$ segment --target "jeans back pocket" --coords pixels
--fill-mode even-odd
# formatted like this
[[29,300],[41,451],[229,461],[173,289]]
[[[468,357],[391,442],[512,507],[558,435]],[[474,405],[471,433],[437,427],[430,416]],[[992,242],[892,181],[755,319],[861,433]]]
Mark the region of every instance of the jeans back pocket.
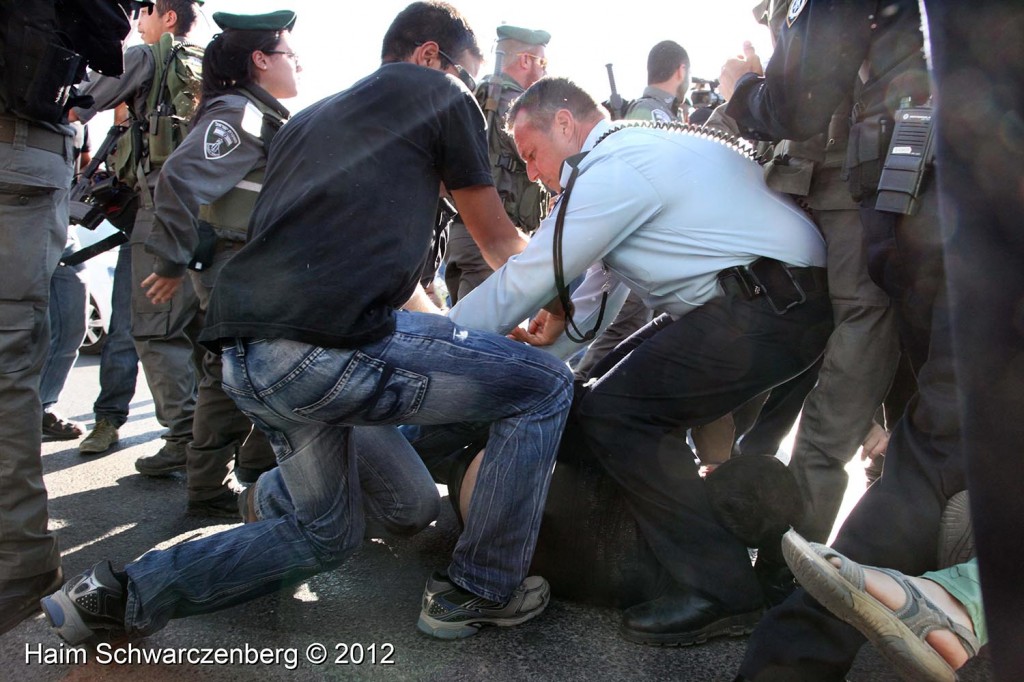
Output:
[[384,361],[356,351],[346,366],[340,378],[324,396],[312,404],[294,409],[295,414],[323,423],[360,425],[395,424],[416,413],[426,393],[428,377],[402,369]]

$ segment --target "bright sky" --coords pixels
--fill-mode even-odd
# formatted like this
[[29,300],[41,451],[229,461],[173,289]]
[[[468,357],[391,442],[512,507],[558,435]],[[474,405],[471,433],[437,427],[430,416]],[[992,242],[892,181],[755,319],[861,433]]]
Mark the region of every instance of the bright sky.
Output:
[[[618,90],[627,99],[638,97],[646,84],[646,59],[649,49],[660,40],[673,39],[689,52],[693,76],[715,79],[725,58],[740,53],[743,40],[751,40],[763,58],[771,53],[767,29],[755,24],[751,10],[757,0],[723,0],[601,5],[618,9],[598,9],[600,4],[551,0],[516,0],[503,3],[492,0],[455,0],[451,2],[467,17],[488,60],[480,75],[491,69],[496,26],[504,23],[549,31],[553,36],[548,48],[549,74],[570,77],[602,101],[609,95],[605,64],[613,62]],[[284,104],[294,111],[344,88],[378,68],[382,36],[396,14],[408,4],[408,0],[374,0],[370,2],[312,0],[207,0],[193,36],[197,43],[205,43],[217,30],[210,17],[217,11],[252,14],[288,8],[297,11],[298,18],[291,43],[300,56],[303,70],[299,97]]]

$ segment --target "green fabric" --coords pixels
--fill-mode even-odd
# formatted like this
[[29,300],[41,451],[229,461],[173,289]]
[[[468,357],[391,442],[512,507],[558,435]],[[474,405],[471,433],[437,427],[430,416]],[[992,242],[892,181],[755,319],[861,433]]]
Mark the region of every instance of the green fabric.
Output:
[[[219,236],[225,236],[225,233],[240,234],[243,240],[247,234],[249,222],[259,191],[236,186],[209,204],[200,207],[199,218],[212,226]],[[270,117],[280,123],[286,119],[278,112],[245,90],[239,91],[263,114],[264,118]],[[265,166],[261,165],[248,173],[244,178],[244,182],[262,186],[266,170]],[[265,147],[269,147],[270,139],[263,139]],[[263,132],[268,132],[265,124]]]
[[[526,167],[519,155],[513,140],[504,128],[504,118],[513,100],[524,92],[523,88],[507,74],[502,73],[499,77],[492,74],[485,77],[478,86],[476,96],[487,117],[488,127],[488,150],[495,187],[512,222],[518,227],[529,233],[536,230],[547,213],[548,194],[538,182],[531,182],[527,174]],[[489,89],[495,78],[499,78],[500,88],[496,111],[490,112]]]
[[971,559],[970,561],[944,569],[927,573],[921,577],[932,581],[940,585],[956,599],[962,603],[970,615],[974,628],[975,633],[981,645],[985,645],[988,640],[986,623],[984,613],[977,559]]
[[268,13],[255,15],[235,14],[224,12],[215,12],[212,16],[215,23],[223,30],[269,30],[273,31],[292,30],[296,21],[297,16],[295,12],[288,10],[281,10]]
[[[142,174],[147,175],[158,169],[188,134],[190,122],[197,108],[201,89],[203,51],[199,47],[177,40],[169,33],[165,33],[157,43],[149,46],[154,58],[154,71],[152,83],[146,102],[146,113],[132,111],[132,129],[121,138],[113,155],[113,163],[118,179],[132,187],[142,187]],[[144,122],[138,116],[144,116]]]
[[529,45],[547,45],[550,40],[551,36],[549,32],[541,30],[534,30],[508,25],[502,25],[497,28],[497,34],[498,40],[509,39],[514,40]]

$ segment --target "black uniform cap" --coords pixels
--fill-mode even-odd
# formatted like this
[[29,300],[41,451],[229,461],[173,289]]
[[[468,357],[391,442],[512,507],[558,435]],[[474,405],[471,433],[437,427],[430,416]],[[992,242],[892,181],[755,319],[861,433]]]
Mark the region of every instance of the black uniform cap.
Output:
[[292,30],[296,20],[296,13],[288,9],[263,14],[253,15],[234,14],[223,12],[217,12],[212,15],[214,22],[223,30],[269,30],[273,31]]
[[497,34],[498,40],[509,39],[514,40],[529,45],[535,45],[546,46],[550,40],[551,36],[549,32],[541,30],[534,30],[508,25],[497,26]]

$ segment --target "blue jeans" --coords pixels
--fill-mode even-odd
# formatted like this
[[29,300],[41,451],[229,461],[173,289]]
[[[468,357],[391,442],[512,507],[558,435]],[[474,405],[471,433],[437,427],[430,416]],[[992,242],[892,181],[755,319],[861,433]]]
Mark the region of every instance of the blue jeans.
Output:
[[96,420],[103,418],[111,422],[114,426],[119,427],[127,421],[130,402],[135,392],[138,374],[139,360],[131,333],[131,299],[132,279],[131,252],[129,244],[122,244],[119,249],[113,285],[111,312],[107,338],[101,351],[100,368],[100,391],[93,408]]
[[[45,412],[57,403],[69,373],[78,356],[78,350],[85,335],[87,288],[80,274],[84,267],[80,264],[73,266],[58,265],[50,280],[50,301],[49,310],[50,332],[50,348],[40,376],[40,399]],[[64,250],[62,258],[68,255],[74,250],[69,247]]]
[[388,476],[387,471],[423,469],[418,456],[394,429],[380,429],[381,439],[354,437],[352,426],[384,426],[400,424],[448,424],[458,421],[491,422],[488,452],[480,470],[467,526],[456,546],[448,574],[460,586],[489,600],[504,601],[524,579],[531,560],[557,447],[571,400],[571,374],[565,365],[548,354],[494,334],[465,329],[440,316],[399,311],[395,333],[357,349],[329,349],[287,340],[241,340],[225,349],[223,387],[267,435],[276,453],[287,499],[259,482],[256,501],[260,521],[164,550],[151,552],[125,567],[130,580],[125,625],[133,633],[148,634],[164,626],[169,618],[213,611],[256,598],[340,564],[361,542],[365,525],[359,461],[371,464],[396,486],[390,493],[400,498],[408,491],[396,489],[403,478]]

